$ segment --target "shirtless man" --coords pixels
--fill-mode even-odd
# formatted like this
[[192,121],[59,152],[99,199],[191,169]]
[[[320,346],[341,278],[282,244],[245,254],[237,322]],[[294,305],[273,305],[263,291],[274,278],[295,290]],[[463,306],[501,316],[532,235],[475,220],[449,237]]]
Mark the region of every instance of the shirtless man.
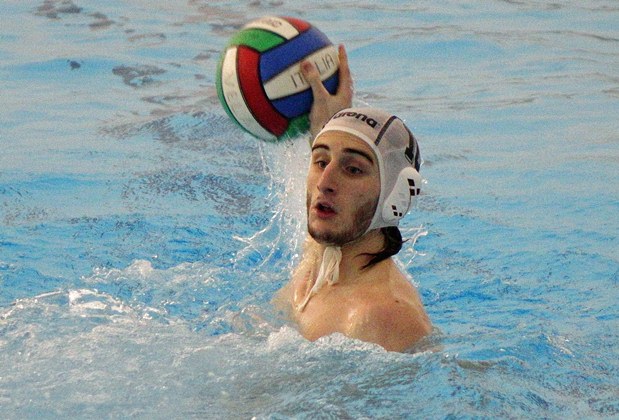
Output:
[[352,83],[344,49],[340,47],[340,89],[333,97],[325,89],[315,68],[310,64],[304,63],[302,70],[313,90],[314,104],[310,118],[313,138],[311,160],[307,178],[307,222],[309,234],[301,261],[290,281],[278,294],[276,301],[290,313],[305,338],[312,340],[337,332],[353,338],[378,344],[390,351],[404,351],[431,331],[431,325],[416,289],[398,268],[391,257],[401,249],[402,239],[397,224],[419,192],[421,181],[418,171],[420,159],[417,141],[399,118],[380,110],[371,108],[346,108],[352,100]]

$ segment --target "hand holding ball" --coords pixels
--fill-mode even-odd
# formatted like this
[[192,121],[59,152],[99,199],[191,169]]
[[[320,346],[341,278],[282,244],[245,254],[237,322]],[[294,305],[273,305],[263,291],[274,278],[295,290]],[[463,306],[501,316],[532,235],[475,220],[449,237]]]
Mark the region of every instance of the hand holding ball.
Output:
[[324,86],[330,94],[334,94],[338,87],[338,50],[323,33],[306,21],[288,17],[266,17],[252,21],[244,26],[230,41],[222,55],[217,72],[217,90],[219,98],[228,115],[242,128],[256,137],[266,140],[274,140],[293,137],[306,131],[309,127],[308,115],[312,105],[313,98],[310,86],[301,73],[300,63],[306,60],[312,62],[318,71]]

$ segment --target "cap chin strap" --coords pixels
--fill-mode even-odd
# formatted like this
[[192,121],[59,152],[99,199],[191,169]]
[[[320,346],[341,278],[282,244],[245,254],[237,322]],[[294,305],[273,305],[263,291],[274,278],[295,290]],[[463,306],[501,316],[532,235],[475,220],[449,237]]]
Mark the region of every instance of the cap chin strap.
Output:
[[338,246],[327,246],[324,251],[317,278],[313,286],[301,304],[297,305],[297,310],[302,313],[309,301],[326,283],[330,285],[336,284],[339,280],[339,268],[342,256],[341,248]]

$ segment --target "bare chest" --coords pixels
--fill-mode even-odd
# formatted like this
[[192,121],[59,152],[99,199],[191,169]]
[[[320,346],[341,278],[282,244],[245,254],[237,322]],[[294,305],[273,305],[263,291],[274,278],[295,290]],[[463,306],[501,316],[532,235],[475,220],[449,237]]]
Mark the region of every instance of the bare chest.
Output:
[[349,331],[354,320],[355,305],[351,299],[344,296],[337,290],[337,286],[327,286],[316,295],[313,296],[305,308],[301,311],[295,310],[295,317],[302,335],[311,340],[337,332],[345,334]]
[[362,307],[367,304],[366,299],[368,290],[355,285],[345,285],[339,284],[323,286],[309,301],[305,307],[301,310],[298,305],[306,296],[308,288],[304,281],[300,281],[295,289],[293,300],[293,308],[294,317],[303,336],[311,340],[337,332],[348,334],[354,326],[354,323],[359,321],[357,314]]

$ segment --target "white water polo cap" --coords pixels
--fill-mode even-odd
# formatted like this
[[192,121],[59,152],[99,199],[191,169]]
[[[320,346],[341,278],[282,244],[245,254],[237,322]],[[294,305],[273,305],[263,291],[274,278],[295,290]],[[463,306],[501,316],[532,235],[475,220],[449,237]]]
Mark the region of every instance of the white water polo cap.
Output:
[[379,200],[371,223],[366,232],[378,228],[392,226],[398,226],[399,221],[413,205],[416,198],[420,193],[422,179],[419,173],[420,161],[420,154],[418,144],[414,136],[401,119],[391,114],[375,108],[349,108],[335,113],[315,138],[329,131],[341,131],[351,134],[364,141],[371,147],[377,157],[381,186]]

